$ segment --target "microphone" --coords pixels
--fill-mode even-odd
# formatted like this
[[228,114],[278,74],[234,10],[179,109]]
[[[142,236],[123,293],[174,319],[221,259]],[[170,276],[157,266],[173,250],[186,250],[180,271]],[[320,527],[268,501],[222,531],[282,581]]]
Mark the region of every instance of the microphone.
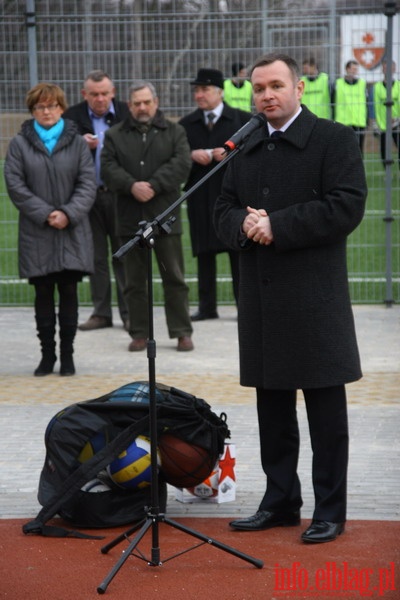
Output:
[[263,113],[259,113],[254,116],[243,126],[235,133],[233,135],[230,139],[225,142],[223,146],[228,153],[236,148],[243,142],[257,129],[263,125],[267,124],[267,119]]

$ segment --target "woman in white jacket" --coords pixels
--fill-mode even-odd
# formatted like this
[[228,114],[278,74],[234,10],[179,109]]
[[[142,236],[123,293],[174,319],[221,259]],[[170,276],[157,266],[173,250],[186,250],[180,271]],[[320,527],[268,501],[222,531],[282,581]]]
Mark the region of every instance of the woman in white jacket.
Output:
[[57,287],[59,301],[58,312],[60,343],[60,375],[72,375],[76,372],[73,360],[73,343],[77,329],[78,309],[77,285],[84,275],[93,272],[93,247],[88,213],[94,201],[96,189],[93,161],[86,144],[79,134],[74,122],[61,118],[67,106],[63,90],[53,83],[40,83],[28,91],[25,103],[33,118],[24,122],[19,133],[11,140],[6,157],[4,171],[7,188],[11,200],[19,211],[19,272],[21,278],[27,278],[35,289],[35,318],[42,351],[42,359],[34,374],[39,377],[52,373],[56,361],[55,342],[56,315],[55,292]]

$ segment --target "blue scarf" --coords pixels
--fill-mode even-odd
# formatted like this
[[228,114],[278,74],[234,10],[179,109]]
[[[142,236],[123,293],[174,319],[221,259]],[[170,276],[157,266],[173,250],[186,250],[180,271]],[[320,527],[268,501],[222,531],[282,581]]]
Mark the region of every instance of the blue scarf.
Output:
[[53,126],[49,130],[43,127],[34,119],[34,128],[40,139],[43,143],[51,155],[63,131],[64,127],[64,121],[61,117],[58,122]]

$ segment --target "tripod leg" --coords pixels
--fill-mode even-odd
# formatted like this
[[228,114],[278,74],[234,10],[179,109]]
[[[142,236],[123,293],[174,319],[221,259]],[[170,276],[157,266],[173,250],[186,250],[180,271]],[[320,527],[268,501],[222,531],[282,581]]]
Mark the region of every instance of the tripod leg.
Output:
[[128,547],[126,551],[124,551],[118,561],[100,585],[98,586],[97,591],[100,594],[104,594],[109,584],[112,580],[136,547],[151,526],[153,521],[149,517],[145,522],[143,526],[137,535],[132,541]]
[[141,528],[141,527],[144,523],[146,519],[144,519],[128,530],[124,532],[124,533],[117,537],[108,544],[102,547],[101,549],[101,553],[106,554],[113,548],[121,542],[125,540],[129,536],[136,531]]
[[262,568],[264,564],[261,560],[255,558],[245,554],[239,551],[197,531],[187,527],[177,522],[167,518],[163,518],[163,522],[171,526],[188,534],[212,545],[219,549],[223,550],[241,559],[251,563],[258,568]]

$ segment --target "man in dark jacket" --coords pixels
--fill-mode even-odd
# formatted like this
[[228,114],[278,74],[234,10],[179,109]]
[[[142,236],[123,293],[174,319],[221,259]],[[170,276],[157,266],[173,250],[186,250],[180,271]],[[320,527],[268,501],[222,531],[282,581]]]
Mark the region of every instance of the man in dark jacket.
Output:
[[[101,174],[105,183],[117,196],[117,233],[124,244],[134,237],[141,221],[151,222],[169,208],[179,196],[181,186],[186,180],[191,167],[190,151],[184,129],[178,124],[167,120],[158,108],[158,99],[153,83],[138,80],[129,88],[129,117],[106,132],[101,159]],[[165,309],[168,330],[170,338],[178,338],[177,351],[190,351],[194,347],[191,339],[192,329],[189,313],[188,287],[184,280],[184,262],[181,238],[182,230],[180,216],[180,206],[174,212],[175,220],[170,234],[155,237],[154,251],[157,259],[164,289]],[[147,296],[147,254],[137,247],[126,254],[124,261],[126,283],[125,296],[129,312],[131,342],[129,346],[130,351],[144,351],[149,333]]]
[[[87,331],[112,326],[112,289],[109,266],[109,243],[114,254],[120,246],[120,241],[117,237],[115,231],[114,199],[112,194],[103,183],[100,176],[100,155],[103,144],[105,131],[111,126],[119,122],[128,116],[129,112],[127,104],[115,99],[115,87],[109,76],[102,70],[90,71],[85,80],[82,92],[84,101],[68,108],[64,114],[65,118],[75,121],[92,154],[96,169],[97,190],[95,203],[90,213],[90,220],[93,234],[95,265],[94,273],[90,277],[91,293],[93,305],[93,313],[87,321],[79,326],[80,331]],[[112,263],[116,284],[117,298],[120,317],[126,329],[128,328],[128,313],[123,293],[125,283],[123,267],[120,261],[114,259]]]
[[[192,165],[190,176],[185,189],[189,189],[226,157],[223,144],[252,117],[251,113],[230,107],[223,102],[223,92],[224,82],[222,72],[214,69],[200,69],[195,80],[191,82],[194,89],[194,98],[198,108],[180,121],[186,131],[191,149]],[[193,255],[197,257],[198,269],[198,285],[199,309],[191,316],[193,322],[218,317],[217,306],[216,261],[217,254],[221,252],[229,252],[234,293],[237,303],[238,293],[238,256],[236,251],[230,249],[217,238],[213,222],[213,212],[216,199],[220,192],[225,168],[223,167],[202,184],[188,199],[188,211]]]
[[313,454],[312,477],[315,499],[312,523],[302,535],[303,542],[325,542],[333,540],[344,531],[346,516],[346,486],[348,455],[348,431],[345,384],[357,380],[362,376],[349,294],[346,261],[346,239],[362,220],[367,192],[363,163],[355,134],[351,128],[316,116],[300,103],[304,85],[296,62],[284,54],[272,54],[258,59],[251,72],[255,108],[266,116],[269,124],[253,133],[240,153],[229,163],[221,195],[216,202],[215,219],[217,231],[223,241],[240,253],[239,334],[241,385],[256,387],[262,464],[267,480],[266,492],[255,515],[231,522],[233,529],[250,531],[300,524],[301,490],[297,469],[299,450],[299,432],[296,411],[296,391],[301,388],[305,399]]

